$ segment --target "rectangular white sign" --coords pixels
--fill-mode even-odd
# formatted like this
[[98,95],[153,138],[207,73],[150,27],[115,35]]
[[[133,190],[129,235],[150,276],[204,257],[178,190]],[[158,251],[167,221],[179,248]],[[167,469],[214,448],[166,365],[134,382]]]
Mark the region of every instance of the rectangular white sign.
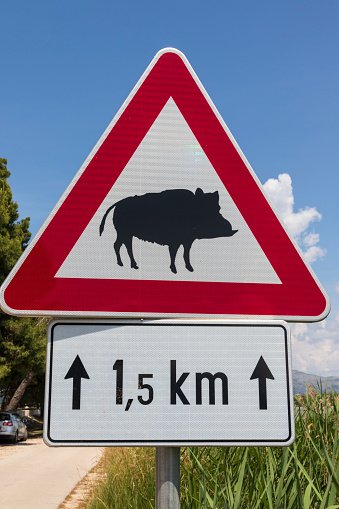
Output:
[[51,446],[71,445],[136,446],[179,445],[252,446],[289,446],[294,440],[294,417],[290,349],[290,333],[288,325],[281,321],[252,322],[200,321],[90,321],[64,321],[51,321],[48,337],[44,441]]

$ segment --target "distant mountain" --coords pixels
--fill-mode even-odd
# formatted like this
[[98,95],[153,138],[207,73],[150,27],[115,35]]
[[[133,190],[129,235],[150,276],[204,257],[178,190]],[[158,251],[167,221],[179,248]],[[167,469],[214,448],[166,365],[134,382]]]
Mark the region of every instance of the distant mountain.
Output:
[[306,394],[306,388],[308,383],[317,390],[321,386],[323,390],[330,392],[331,388],[335,392],[339,392],[339,377],[329,376],[331,377],[322,377],[315,375],[311,374],[307,374],[297,370],[292,370],[293,384],[293,394]]

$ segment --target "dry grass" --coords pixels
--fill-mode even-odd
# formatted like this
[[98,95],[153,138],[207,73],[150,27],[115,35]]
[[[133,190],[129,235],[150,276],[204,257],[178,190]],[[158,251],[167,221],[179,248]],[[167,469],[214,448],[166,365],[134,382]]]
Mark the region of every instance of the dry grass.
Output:
[[76,486],[59,507],[59,509],[83,509],[88,505],[94,496],[99,486],[105,482],[107,477],[106,470],[107,460],[106,456],[108,452],[106,448],[100,460]]

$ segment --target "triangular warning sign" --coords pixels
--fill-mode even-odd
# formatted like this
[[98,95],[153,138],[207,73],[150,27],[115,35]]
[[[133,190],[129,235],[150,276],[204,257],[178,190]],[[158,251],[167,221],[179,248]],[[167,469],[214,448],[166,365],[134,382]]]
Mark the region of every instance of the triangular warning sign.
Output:
[[66,191],[1,288],[1,306],[6,312],[18,315],[125,317],[233,317],[281,318],[296,321],[315,321],[323,319],[329,313],[329,300],[311,270],[303,260],[295,243],[288,235],[263,193],[260,183],[183,54],[173,49],[165,49],[158,53]]

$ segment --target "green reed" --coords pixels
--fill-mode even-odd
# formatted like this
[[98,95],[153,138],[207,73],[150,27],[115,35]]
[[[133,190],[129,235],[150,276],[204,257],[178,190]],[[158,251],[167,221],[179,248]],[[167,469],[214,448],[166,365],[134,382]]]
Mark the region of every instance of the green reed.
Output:
[[[296,441],[292,446],[286,448],[270,447],[239,447],[219,448],[201,447],[181,449],[181,508],[194,509],[226,508],[231,509],[245,508],[254,509],[329,509],[339,508],[339,461],[338,442],[339,398],[335,393],[312,389],[309,385],[306,396],[295,396]],[[107,480],[99,486],[86,506],[87,509],[111,508],[118,509],[142,509],[155,507],[155,453],[153,448],[126,448],[109,450],[106,456]]]

